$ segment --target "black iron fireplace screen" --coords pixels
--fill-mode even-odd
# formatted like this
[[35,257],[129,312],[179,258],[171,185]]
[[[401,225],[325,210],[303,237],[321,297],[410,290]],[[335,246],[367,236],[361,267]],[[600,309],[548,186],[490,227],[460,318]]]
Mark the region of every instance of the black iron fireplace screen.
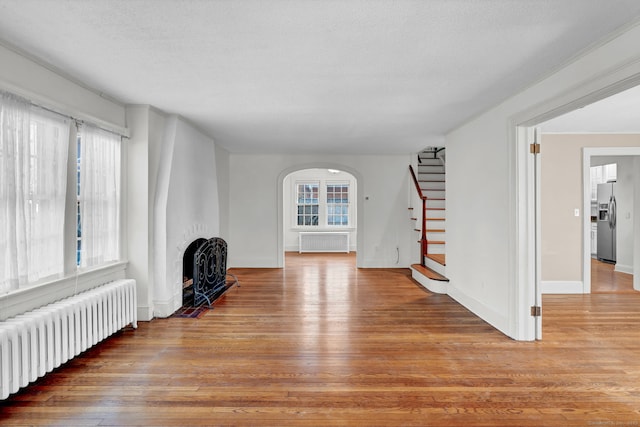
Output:
[[234,285],[238,284],[237,278],[232,274],[227,272],[227,243],[221,238],[211,238],[202,244],[196,251],[194,255],[193,268],[193,306],[196,307],[206,303],[210,306],[215,300],[221,296]]

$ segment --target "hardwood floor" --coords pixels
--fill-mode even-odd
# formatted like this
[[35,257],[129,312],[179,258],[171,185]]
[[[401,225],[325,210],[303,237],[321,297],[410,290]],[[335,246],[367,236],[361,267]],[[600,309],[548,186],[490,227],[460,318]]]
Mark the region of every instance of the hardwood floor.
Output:
[[639,292],[633,289],[633,275],[614,271],[615,265],[592,259],[591,262],[591,293],[632,293]]
[[137,330],[125,329],[7,400],[0,402],[0,425],[201,426],[638,426],[640,422],[640,295],[634,294],[544,295],[544,341],[518,342],[511,340],[444,295],[431,294],[415,284],[406,269],[355,269],[353,255],[287,254],[285,269],[234,269],[241,284],[200,319],[171,318],[142,322]]

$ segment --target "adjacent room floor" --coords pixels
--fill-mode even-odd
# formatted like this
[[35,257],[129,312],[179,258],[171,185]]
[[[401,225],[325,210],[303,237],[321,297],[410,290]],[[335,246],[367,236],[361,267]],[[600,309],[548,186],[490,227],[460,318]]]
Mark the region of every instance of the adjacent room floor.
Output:
[[607,263],[595,259],[591,259],[591,287],[592,293],[630,293],[639,292],[633,289],[633,275],[615,271],[615,264]]
[[539,342],[515,342],[490,326],[447,296],[428,293],[413,281],[407,269],[356,269],[354,255],[322,254],[286,254],[286,269],[234,269],[241,283],[199,318],[172,318],[141,322],[138,330],[125,329],[0,404],[0,425],[201,426],[539,426],[638,425],[640,414],[640,293],[607,293],[587,295],[544,295],[543,340]]

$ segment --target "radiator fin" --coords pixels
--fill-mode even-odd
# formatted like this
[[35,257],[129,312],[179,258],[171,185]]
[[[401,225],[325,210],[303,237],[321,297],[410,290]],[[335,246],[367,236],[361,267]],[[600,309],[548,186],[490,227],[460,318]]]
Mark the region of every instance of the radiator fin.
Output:
[[349,232],[299,232],[299,252],[349,252]]
[[133,279],[115,281],[0,322],[0,400],[6,399],[10,395],[71,359],[129,324],[137,328],[136,287]]

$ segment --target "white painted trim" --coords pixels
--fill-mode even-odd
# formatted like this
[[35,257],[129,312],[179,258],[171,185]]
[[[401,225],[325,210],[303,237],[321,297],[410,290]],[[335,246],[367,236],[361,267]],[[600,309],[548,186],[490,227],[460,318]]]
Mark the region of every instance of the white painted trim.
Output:
[[515,142],[509,145],[510,168],[509,191],[511,212],[509,218],[514,222],[510,223],[509,250],[510,257],[509,262],[510,269],[509,274],[513,283],[520,284],[509,288],[509,300],[510,304],[508,316],[512,331],[508,335],[517,340],[530,341],[538,338],[537,323],[536,318],[530,316],[530,307],[536,305],[538,292],[536,287],[535,262],[536,255],[535,244],[535,223],[536,219],[534,209],[535,202],[533,161],[529,152],[529,143],[532,136],[532,128],[520,126],[513,118],[509,126],[510,140]]
[[444,281],[432,280],[425,276],[417,270],[411,267],[412,278],[429,291],[434,293],[441,294],[447,294],[448,282]]
[[[591,157],[596,156],[636,156],[640,155],[640,147],[585,147],[583,150],[583,212],[590,212],[591,204],[591,186],[590,177]],[[591,293],[591,261],[592,257],[590,245],[591,222],[589,215],[583,215],[583,273],[584,293]],[[633,274],[633,267],[630,267],[629,274]],[[637,266],[639,272],[640,266]]]
[[626,265],[622,265],[618,263],[618,264],[615,265],[615,271],[618,272],[629,274],[633,275],[634,267],[632,266]]
[[585,293],[584,290],[583,282],[577,281],[541,281],[542,294],[581,294]]
[[79,293],[111,281],[125,278],[126,261],[115,262],[115,263],[89,270],[82,271],[69,276],[20,289],[5,295],[0,296],[0,321]]

